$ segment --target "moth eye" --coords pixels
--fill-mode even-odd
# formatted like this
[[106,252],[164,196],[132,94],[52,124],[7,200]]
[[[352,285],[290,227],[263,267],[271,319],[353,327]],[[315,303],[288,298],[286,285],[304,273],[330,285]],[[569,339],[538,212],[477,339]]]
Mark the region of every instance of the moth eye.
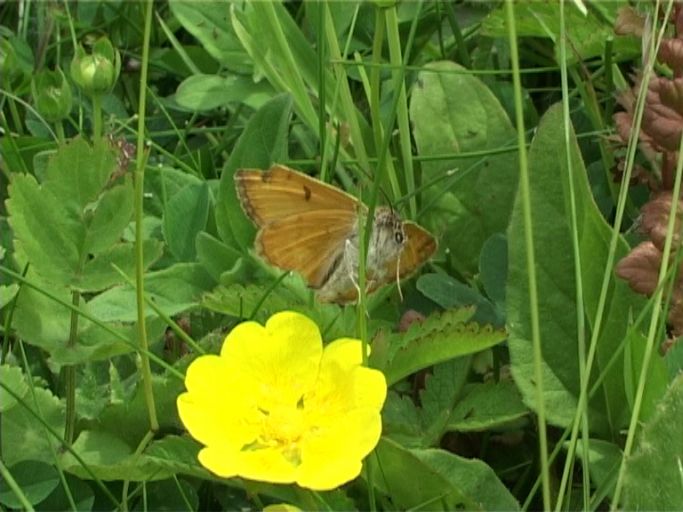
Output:
[[402,232],[400,231],[396,231],[395,234],[395,240],[398,245],[402,244],[404,240],[404,236]]

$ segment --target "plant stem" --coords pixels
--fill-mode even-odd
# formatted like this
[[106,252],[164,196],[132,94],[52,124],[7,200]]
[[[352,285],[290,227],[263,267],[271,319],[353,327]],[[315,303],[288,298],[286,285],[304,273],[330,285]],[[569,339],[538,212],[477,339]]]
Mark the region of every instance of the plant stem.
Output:
[[102,115],[101,96],[96,94],[92,96],[92,108],[93,130],[93,140],[99,140],[102,135]]
[[540,458],[542,477],[543,508],[550,511],[551,503],[549,477],[548,448],[546,427],[542,364],[543,360],[541,345],[539,307],[536,274],[535,251],[534,247],[530,183],[528,167],[522,94],[521,77],[519,66],[519,55],[517,41],[513,0],[506,0],[505,5],[513,75],[516,125],[518,138],[520,176],[519,189],[523,212],[529,295],[531,328],[534,360],[534,376],[536,387],[536,410],[538,422]]
[[138,336],[140,348],[139,353],[141,360],[141,372],[151,432],[156,432],[159,427],[156,411],[152,383],[152,377],[148,351],[148,344],[145,320],[144,280],[143,217],[144,193],[144,175],[147,158],[147,153],[144,146],[145,136],[147,78],[148,74],[149,56],[153,0],[146,1],[144,38],[141,68],[137,137],[137,166],[135,172],[135,245],[136,267],[136,291]]
[[[76,383],[76,373],[74,365],[69,365],[64,368],[64,383],[66,407],[65,429],[64,438],[67,445],[72,445],[75,431],[76,409],[75,399]],[[76,345],[78,337],[78,323],[79,315],[76,310],[72,310],[70,316],[70,329],[67,347],[72,348]],[[80,298],[80,293],[77,291],[72,291],[72,304],[75,308],[79,308]]]

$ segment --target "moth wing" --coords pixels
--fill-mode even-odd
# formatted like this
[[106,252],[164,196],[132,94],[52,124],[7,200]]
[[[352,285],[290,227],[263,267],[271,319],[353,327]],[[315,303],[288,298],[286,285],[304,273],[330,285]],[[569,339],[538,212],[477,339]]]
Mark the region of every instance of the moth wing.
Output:
[[285,270],[294,270],[303,276],[310,287],[319,288],[326,282],[343,257],[346,240],[353,235],[356,226],[357,216],[354,210],[328,208],[324,209],[301,212],[270,222],[259,231],[255,243],[257,251],[261,257],[271,264]]
[[323,210],[344,210],[356,215],[362,206],[354,197],[334,187],[302,173],[281,165],[276,164],[266,171],[251,169],[242,169],[237,171],[234,176],[237,194],[246,213],[256,224],[262,227],[279,220],[298,214]]
[[413,222],[407,221],[403,225],[407,241],[401,254],[399,260],[399,277],[402,278],[410,276],[421,266],[432,257],[437,248],[437,242],[434,236],[428,231]]

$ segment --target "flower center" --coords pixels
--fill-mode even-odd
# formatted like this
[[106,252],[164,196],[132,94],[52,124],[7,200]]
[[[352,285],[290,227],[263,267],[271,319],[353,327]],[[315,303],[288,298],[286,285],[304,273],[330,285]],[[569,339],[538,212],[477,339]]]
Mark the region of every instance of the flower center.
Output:
[[303,409],[297,407],[285,406],[276,406],[269,411],[263,420],[262,431],[262,437],[266,444],[287,445],[297,443],[305,432],[306,427]]

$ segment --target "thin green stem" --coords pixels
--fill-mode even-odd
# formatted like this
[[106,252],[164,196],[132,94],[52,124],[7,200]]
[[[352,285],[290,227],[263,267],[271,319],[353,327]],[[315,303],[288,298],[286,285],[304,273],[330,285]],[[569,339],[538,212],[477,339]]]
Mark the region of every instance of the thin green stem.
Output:
[[93,140],[99,140],[102,135],[102,96],[96,94],[91,97],[92,102]]
[[[565,0],[560,0],[560,66],[561,74],[563,119],[564,123],[564,141],[567,178],[570,201],[570,214],[575,286],[577,342],[578,347],[579,369],[580,382],[582,387],[587,386],[586,377],[586,340],[583,285],[583,277],[579,239],[579,229],[577,217],[576,195],[574,183],[574,171],[571,155],[571,148],[573,144],[571,137],[571,122],[568,95],[568,80],[566,46],[565,9]],[[587,407],[583,407],[580,415],[583,444],[582,471],[583,481],[583,507],[585,511],[589,506],[589,494],[590,488],[588,460],[588,436],[589,436]],[[562,505],[574,460],[579,422],[576,422],[572,429],[569,447],[562,476],[555,509],[558,512],[562,509]]]
[[[142,454],[145,449],[154,438],[155,433],[152,431],[148,431],[143,438],[139,444],[134,454],[134,457],[138,457]],[[123,512],[127,512],[128,508],[128,490],[130,482],[129,478],[123,481],[122,492],[121,505],[121,509]]]
[[[65,430],[64,439],[67,444],[71,445],[74,439],[76,415],[75,393],[76,389],[76,371],[74,365],[69,365],[64,368],[64,383],[66,407]],[[75,309],[70,312],[70,325],[69,338],[67,344],[68,348],[73,348],[77,344],[78,338],[78,324],[79,316]],[[79,308],[80,298],[80,292],[72,291],[72,304],[75,308]]]
[[152,377],[148,352],[148,344],[145,319],[144,263],[143,215],[144,203],[144,173],[148,154],[145,150],[145,131],[148,69],[150,48],[151,26],[153,15],[153,0],[146,0],[145,22],[141,68],[138,118],[137,137],[137,165],[135,173],[135,241],[136,273],[136,295],[138,336],[142,378],[151,431],[156,432],[159,428],[152,385]]
[[[16,133],[20,135],[24,135],[23,124],[18,109],[13,96],[7,95],[10,112]],[[11,84],[8,77],[8,74],[5,74],[3,86],[6,91],[11,91]]]
[[516,126],[518,138],[520,175],[519,186],[523,215],[529,295],[530,314],[534,364],[534,376],[536,388],[536,410],[538,422],[540,458],[542,477],[542,485],[543,505],[545,510],[550,510],[551,504],[549,477],[548,454],[542,365],[543,361],[541,346],[538,294],[537,288],[535,254],[533,235],[533,227],[531,207],[530,186],[525,135],[525,130],[521,80],[521,76],[519,72],[519,53],[517,44],[516,27],[513,0],[506,0],[505,7],[513,74]]
[[[60,457],[58,455],[56,447],[47,430],[43,425],[43,430],[45,435],[45,439],[48,445],[51,456],[55,463],[55,466],[58,471],[60,480],[66,496],[72,510],[77,510],[72,493],[65,476]],[[36,412],[44,421],[44,417],[42,413],[40,404],[36,396],[35,383],[24,345],[24,343],[19,339],[17,345],[18,345],[23,365],[23,369],[28,379],[29,384],[29,389]]]

